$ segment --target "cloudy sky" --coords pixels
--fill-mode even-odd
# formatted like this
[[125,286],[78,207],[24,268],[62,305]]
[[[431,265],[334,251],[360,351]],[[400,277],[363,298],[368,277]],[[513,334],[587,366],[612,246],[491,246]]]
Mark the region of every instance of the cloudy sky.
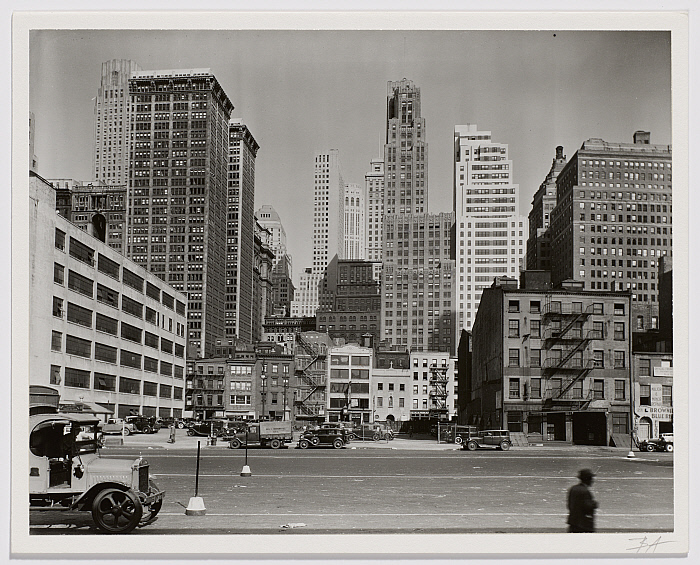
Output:
[[507,143],[521,194],[521,213],[527,215],[534,193],[548,171],[557,145],[562,145],[569,159],[587,138],[596,137],[615,142],[631,142],[634,130],[650,130],[652,143],[671,144],[671,102],[670,33],[664,32],[598,31],[237,31],[45,30],[30,32],[30,109],[36,115],[36,152],[42,177],[91,180],[93,163],[93,100],[99,86],[101,63],[110,59],[133,59],[144,69],[210,68],[235,106],[233,114],[247,124],[260,146],[256,166],[256,208],[271,203],[281,215],[293,258],[295,276],[312,262],[313,164],[315,154],[338,148],[345,182],[363,183],[371,159],[382,155],[388,81],[408,78],[420,87],[429,147],[429,212],[452,211],[452,145],[454,125],[472,123],[491,132],[495,141]]

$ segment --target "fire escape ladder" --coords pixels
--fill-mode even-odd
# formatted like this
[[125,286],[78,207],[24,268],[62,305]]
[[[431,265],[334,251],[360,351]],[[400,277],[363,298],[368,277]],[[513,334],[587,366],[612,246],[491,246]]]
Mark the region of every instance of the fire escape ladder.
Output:
[[317,403],[310,403],[309,400],[317,390],[325,388],[325,384],[317,380],[311,372],[310,368],[321,358],[325,357],[325,353],[317,349],[300,335],[297,333],[296,338],[297,342],[310,359],[309,363],[296,371],[308,388],[304,397],[296,400],[296,404],[302,413],[306,415],[314,415],[318,412],[311,406],[317,406]]
[[589,360],[581,369],[566,385],[562,387],[561,392],[558,396],[562,396],[565,394],[578,382],[587,376],[594,367],[594,360]]
[[448,383],[447,374],[448,366],[439,366],[435,364],[430,366],[431,378],[431,391],[430,395],[432,400],[433,410],[439,413],[443,413],[447,411],[447,387]]
[[591,338],[587,337],[585,338],[581,338],[579,342],[570,350],[568,351],[567,355],[563,357],[561,361],[558,363],[557,368],[563,368],[566,364],[577,352],[586,347]]
[[561,330],[560,335],[565,336],[568,331],[573,327],[575,323],[582,320],[587,318],[592,312],[592,306],[589,306],[587,309],[581,312],[574,316],[566,326]]

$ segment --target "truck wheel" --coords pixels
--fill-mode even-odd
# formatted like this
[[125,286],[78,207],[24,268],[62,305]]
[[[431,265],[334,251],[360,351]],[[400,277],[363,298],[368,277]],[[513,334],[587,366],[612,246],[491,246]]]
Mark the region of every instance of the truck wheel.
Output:
[[456,436],[455,439],[455,443],[458,444],[462,444],[463,442],[463,438],[460,436]]
[[466,445],[466,449],[470,451],[473,451],[477,449],[477,443],[473,441],[469,441]]
[[[153,503],[149,507],[142,504],[144,511],[141,519],[140,526],[144,526],[155,520],[156,517],[162,506],[163,500],[161,497],[161,499]],[[151,479],[149,479],[149,495],[155,493],[159,491],[155,482]]]
[[506,441],[502,441],[499,445],[499,448],[504,451],[505,451],[509,450],[511,446],[510,442]]
[[269,442],[269,446],[273,449],[278,449],[281,447],[281,443],[280,440],[277,439],[273,439]]
[[187,430],[187,435],[190,436],[194,436],[195,434],[194,430],[190,428],[190,429]]
[[674,448],[673,444],[667,444],[665,447],[665,451],[668,452],[673,452]]
[[233,438],[229,443],[229,448],[234,449],[238,449],[242,446],[242,442],[237,438]]
[[333,440],[333,444],[332,444],[335,449],[339,449],[343,447],[344,445],[344,443],[342,439],[340,438],[336,438]]
[[298,444],[299,448],[303,449],[307,449],[310,445],[310,443],[309,441],[305,439],[301,439]]
[[92,505],[92,513],[93,519],[98,528],[106,533],[128,533],[138,526],[143,513],[143,508],[138,498],[131,490],[123,491],[116,488],[106,488],[97,494]]
[[648,452],[652,452],[656,449],[655,448],[653,444],[647,444],[646,447],[646,451]]

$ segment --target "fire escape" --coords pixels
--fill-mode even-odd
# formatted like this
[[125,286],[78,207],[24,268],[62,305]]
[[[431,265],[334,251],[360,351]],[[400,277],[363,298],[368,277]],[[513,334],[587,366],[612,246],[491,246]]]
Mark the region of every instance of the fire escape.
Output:
[[[294,402],[296,415],[318,416],[325,407],[326,374],[324,362],[327,356],[326,349],[322,344],[315,344],[308,341],[300,334],[296,334],[296,341],[298,347],[295,362],[297,379],[300,384]],[[321,395],[314,395],[320,391]],[[316,366],[318,361],[321,367]]]
[[434,363],[429,366],[431,391],[430,392],[430,417],[442,420],[447,419],[448,415],[447,398],[447,393],[448,379],[447,375],[448,367]]
[[593,304],[589,305],[585,310],[580,307],[580,303],[563,304],[558,301],[553,301],[549,295],[545,302],[542,319],[544,327],[542,346],[546,354],[544,361],[542,373],[547,382],[543,397],[543,410],[565,410],[578,411],[585,410],[591,402],[593,391],[583,394],[583,380],[595,366],[595,360],[586,356],[586,350],[592,339],[603,339],[594,331],[584,331],[584,324],[593,312]]

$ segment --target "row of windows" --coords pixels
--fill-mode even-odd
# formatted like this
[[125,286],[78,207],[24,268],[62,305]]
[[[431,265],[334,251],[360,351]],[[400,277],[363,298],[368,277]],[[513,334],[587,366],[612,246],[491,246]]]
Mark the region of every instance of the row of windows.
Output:
[[[185,304],[166,292],[161,290],[155,285],[147,281],[141,276],[101,254],[98,254],[97,269],[101,272],[119,281],[121,268],[121,282],[143,294],[145,285],[145,292],[147,296],[159,301],[169,309],[176,310],[178,314],[185,316]],[[75,259],[91,266],[95,265],[95,250],[71,236],[69,240],[69,255]],[[76,273],[69,271],[69,286],[79,292],[92,296],[92,281]],[[55,234],[55,247],[61,251],[65,250],[66,233],[56,227]]]
[[95,371],[93,372],[65,366],[61,377],[61,367],[57,365],[51,365],[50,374],[50,385],[62,385],[78,388],[90,389],[92,384],[92,389],[112,392],[116,392],[118,383],[118,392],[123,393],[151,396],[158,396],[165,399],[182,400],[183,396],[183,387],[174,386],[147,381],[143,381],[143,389],[141,380],[124,377],[120,377]]
[[[543,359],[542,350],[538,349],[530,349],[529,354],[529,367],[544,367],[555,368],[559,367],[572,368],[583,368],[586,366],[593,368],[605,368],[605,354],[604,350],[593,350],[593,357],[589,360],[584,359],[583,351],[577,351],[570,355],[565,355],[566,351],[559,349],[554,349],[550,350],[548,355]],[[612,362],[615,369],[621,369],[626,367],[626,352],[617,350],[612,352],[613,354]],[[508,367],[521,367],[521,353],[520,349],[510,348],[508,358]]]

